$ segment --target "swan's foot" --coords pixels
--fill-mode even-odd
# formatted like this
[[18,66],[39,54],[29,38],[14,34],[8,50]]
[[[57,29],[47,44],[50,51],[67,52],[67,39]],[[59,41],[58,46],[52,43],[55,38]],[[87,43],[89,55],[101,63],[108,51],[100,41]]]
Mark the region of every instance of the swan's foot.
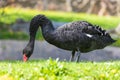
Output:
[[73,50],[69,61],[71,62],[74,61],[75,50]]
[[79,61],[81,54],[80,50],[78,48],[77,59],[76,57],[76,62],[80,62]]

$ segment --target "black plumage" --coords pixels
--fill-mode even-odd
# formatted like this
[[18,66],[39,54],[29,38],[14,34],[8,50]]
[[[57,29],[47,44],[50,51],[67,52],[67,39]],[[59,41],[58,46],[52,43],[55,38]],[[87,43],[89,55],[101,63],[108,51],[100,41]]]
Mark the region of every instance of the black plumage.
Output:
[[30,26],[29,32],[30,30],[30,38],[29,42],[25,48],[24,47],[23,53],[25,57],[26,55],[27,59],[31,56],[32,52],[33,53],[35,38],[36,33],[40,25],[44,39],[49,43],[56,46],[57,47],[62,48],[60,49],[68,50],[72,51],[72,55],[70,59],[72,61],[73,61],[75,52],[78,51],[79,53],[78,58],[77,56],[77,61],[79,61],[80,53],[80,52],[85,53],[93,50],[100,49],[101,49],[107,46],[108,45],[109,45],[116,41],[114,40],[113,40],[107,32],[98,26],[94,25],[93,25],[90,23],[86,21],[78,21],[69,23],[59,27],[56,30],[53,26],[52,23],[48,18],[43,15],[39,15],[35,16],[31,21]]

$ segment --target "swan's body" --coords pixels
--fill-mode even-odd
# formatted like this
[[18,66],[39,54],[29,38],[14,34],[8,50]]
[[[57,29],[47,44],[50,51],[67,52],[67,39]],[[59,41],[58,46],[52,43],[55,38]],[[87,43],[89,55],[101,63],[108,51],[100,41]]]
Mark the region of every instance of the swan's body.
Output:
[[[101,49],[107,46],[108,45],[113,44],[111,43],[115,42],[105,30],[103,30],[98,26],[93,25],[85,21],[78,21],[69,23],[59,27],[56,30],[53,26],[50,20],[44,16],[42,15],[38,15],[36,16],[31,20],[30,27],[30,40],[28,44],[24,50],[23,51],[24,56],[30,57],[33,51],[35,38],[36,32],[39,26],[41,26],[42,32],[44,38],[47,42],[56,46],[62,49],[73,51],[72,52],[71,60],[73,60],[75,52],[77,51],[81,52],[80,51],[84,53],[87,52],[97,49]],[[78,55],[77,61],[79,60],[79,56],[81,55]]]

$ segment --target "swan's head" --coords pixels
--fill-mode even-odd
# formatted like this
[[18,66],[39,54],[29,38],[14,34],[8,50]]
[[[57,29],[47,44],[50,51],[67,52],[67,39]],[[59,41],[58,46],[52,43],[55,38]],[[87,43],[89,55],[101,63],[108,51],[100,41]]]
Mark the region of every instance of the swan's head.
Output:
[[26,62],[32,54],[33,52],[33,48],[30,47],[30,46],[26,46],[28,47],[24,48],[23,53],[23,61]]

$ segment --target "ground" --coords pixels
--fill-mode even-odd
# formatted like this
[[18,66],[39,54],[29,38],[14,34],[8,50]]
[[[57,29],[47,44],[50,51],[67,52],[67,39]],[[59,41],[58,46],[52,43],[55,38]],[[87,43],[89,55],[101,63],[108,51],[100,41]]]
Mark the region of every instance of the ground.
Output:
[[120,80],[120,76],[119,78],[120,72],[120,61],[116,61],[100,62],[92,62],[88,61],[86,62],[82,61],[78,63],[72,62],[60,62],[58,59],[54,60],[51,59],[47,60],[43,60],[29,61],[25,63],[26,62],[18,61],[2,61],[0,64],[0,79],[13,80]]

